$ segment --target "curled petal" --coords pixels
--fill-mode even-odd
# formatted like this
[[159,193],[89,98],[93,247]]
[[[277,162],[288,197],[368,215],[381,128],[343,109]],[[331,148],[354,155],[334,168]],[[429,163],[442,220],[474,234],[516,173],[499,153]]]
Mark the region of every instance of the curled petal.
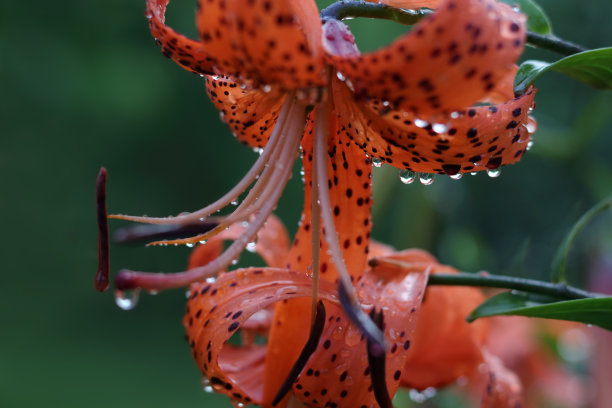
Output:
[[261,90],[243,87],[228,76],[206,76],[207,94],[219,112],[222,120],[227,123],[234,134],[239,141],[251,147],[261,148],[265,146],[276,124],[285,96],[277,87],[271,88],[270,92],[265,92]]
[[527,149],[531,133],[535,132],[535,122],[529,115],[535,93],[533,88],[521,96],[499,105],[479,106],[455,112],[438,123],[426,122],[407,112],[392,110],[386,105],[376,101],[366,104],[354,102],[347,86],[336,81],[333,86],[337,114],[343,126],[342,131],[354,142],[370,154],[393,166],[417,172],[453,175],[460,173],[492,169],[519,161]]
[[240,79],[249,79],[261,84],[279,85],[286,89],[292,89],[323,85],[325,78],[323,74],[324,69],[321,47],[321,29],[316,4],[311,0],[214,0],[208,1],[200,0],[197,15],[197,24],[201,40],[207,51],[216,57],[219,71]]
[[178,33],[165,25],[165,12],[169,0],[147,0],[146,7],[146,15],[148,19],[151,32],[156,41],[161,48],[163,54],[185,69],[201,75],[213,73],[215,64],[215,58],[205,50],[200,42],[190,39]]
[[383,49],[360,56],[328,55],[328,59],[352,84],[358,98],[373,98],[387,101],[395,108],[414,112],[424,117],[441,112],[449,113],[475,103],[489,93],[513,65],[522,52],[525,39],[525,16],[512,10],[509,6],[493,0],[444,0],[435,14],[427,18],[402,37]]
[[[330,305],[327,309],[328,321],[320,341],[320,345],[309,361],[299,379],[294,385],[295,396],[310,406],[322,407],[327,406],[360,407],[365,406],[376,406],[377,402],[373,392],[371,373],[367,357],[366,342],[361,333],[346,317],[338,306]],[[362,304],[366,310],[374,309],[382,313],[384,324],[384,334],[389,346],[386,354],[384,378],[375,377],[373,381],[385,383],[390,397],[395,394],[410,347],[412,334],[427,280],[428,265],[420,265],[412,269],[399,272],[382,267],[367,271],[361,280],[357,282],[358,295]]]
[[[254,314],[277,302],[311,295],[311,280],[303,274],[288,271],[283,269],[263,268],[249,268],[234,271],[220,275],[215,283],[198,283],[191,286],[191,297],[188,303],[183,321],[187,331],[187,338],[198,366],[216,391],[228,395],[231,399],[245,403],[261,403],[263,387],[263,346],[248,345],[241,348],[234,346],[228,347],[224,344]],[[332,302],[337,301],[330,285],[322,285],[319,297]],[[269,343],[268,348],[281,346],[287,351],[294,348],[300,349],[303,344],[291,344],[275,345]],[[250,369],[249,376],[245,375],[245,368]]]

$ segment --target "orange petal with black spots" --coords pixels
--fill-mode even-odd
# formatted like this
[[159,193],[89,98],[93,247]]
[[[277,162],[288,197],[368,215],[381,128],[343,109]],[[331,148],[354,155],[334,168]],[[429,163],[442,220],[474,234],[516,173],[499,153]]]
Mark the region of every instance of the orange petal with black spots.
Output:
[[178,33],[171,28],[165,25],[165,12],[169,0],[147,0],[145,13],[148,19],[151,32],[156,41],[161,48],[162,53],[182,67],[197,74],[210,74],[214,72],[215,58],[203,48],[203,44]]
[[254,148],[261,148],[265,146],[273,130],[279,115],[285,96],[276,86],[268,92],[257,89],[242,87],[230,77],[224,76],[206,76],[206,83],[207,94],[217,110],[219,110],[221,119],[226,122],[237,139],[242,143]]
[[519,408],[523,406],[522,391],[522,387],[520,381],[515,373],[506,368],[501,360],[497,357],[492,355],[484,350],[484,357],[485,363],[483,370],[480,374],[486,378],[486,384],[481,403],[481,408]]
[[395,108],[414,112],[426,119],[436,113],[443,112],[448,113],[473,104],[481,99],[494,88],[496,83],[503,78],[521,54],[525,40],[525,16],[512,10],[509,6],[493,0],[445,0],[440,5],[438,11],[415,26],[410,32],[383,49],[360,56],[328,55],[328,59],[351,83],[358,98],[374,98],[387,101]]
[[[371,221],[371,175],[372,165],[360,149],[342,139],[336,120],[331,120],[329,125],[334,127],[330,133],[329,146],[329,160],[328,164],[330,204],[333,210],[335,224],[348,271],[356,281],[364,272],[369,248]],[[312,260],[312,218],[311,205],[313,146],[312,142],[313,122],[311,113],[302,142],[302,158],[304,174],[304,206],[298,231],[294,239],[285,267],[305,273],[311,268]],[[305,342],[308,335],[303,323],[310,320],[311,300],[299,299],[287,303],[277,305],[269,339],[277,344]],[[278,350],[269,350],[266,372],[266,379],[270,387],[265,401],[271,401],[284,379],[275,384],[278,379],[277,373],[288,373],[300,350],[293,350],[293,354],[284,361],[276,353],[287,353],[287,349],[280,346]],[[327,251],[328,247],[321,230],[320,275],[322,280],[333,282],[339,277]]]
[[393,110],[387,105],[378,101],[373,101],[367,104],[355,102],[348,87],[336,80],[333,84],[334,100],[338,117],[343,126],[342,131],[351,140],[372,156],[401,169],[406,169],[416,172],[454,175],[460,173],[495,169],[499,167],[519,161],[527,149],[531,134],[536,130],[535,122],[529,115],[536,89],[531,89],[523,95],[499,105],[481,106],[459,110],[437,123],[426,122],[407,112]]
[[[196,363],[215,391],[225,394],[235,401],[261,404],[263,389],[263,350],[261,346],[250,345],[240,348],[236,346],[226,346],[226,342],[256,313],[277,302],[311,296],[311,279],[304,274],[281,269],[265,268],[248,268],[221,274],[215,283],[198,283],[190,286],[191,296],[188,302],[183,322],[187,332],[187,340],[190,345]],[[328,284],[322,283],[320,297],[329,301],[336,302],[333,288]],[[301,349],[304,343],[285,343],[280,346],[286,350]],[[274,348],[274,344],[269,341],[267,349]],[[251,375],[245,376],[246,369]]]
[[202,43],[208,52],[217,58],[217,67],[220,72],[237,78],[251,80],[261,85],[278,85],[285,89],[292,89],[323,85],[325,81],[323,56],[321,49],[321,26],[316,4],[311,0],[200,0],[197,15],[197,26]]
[[[328,321],[320,340],[319,347],[312,356],[293,388],[295,396],[309,406],[318,407],[336,406],[341,407],[365,407],[378,406],[373,392],[371,372],[367,357],[366,342],[358,328],[353,325],[339,308],[331,304],[327,309]],[[426,285],[429,264],[423,263],[410,270],[396,271],[385,266],[367,271],[357,283],[357,289],[361,304],[368,309],[382,310],[384,333],[389,347],[385,357],[385,378],[377,378],[377,381],[384,381],[391,397],[395,394],[404,368],[417,319],[418,311]]]

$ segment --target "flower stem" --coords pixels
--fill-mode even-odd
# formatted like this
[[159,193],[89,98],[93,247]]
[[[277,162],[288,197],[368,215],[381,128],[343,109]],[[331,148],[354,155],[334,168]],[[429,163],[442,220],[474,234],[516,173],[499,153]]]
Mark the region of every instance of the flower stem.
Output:
[[[494,275],[485,272],[479,273],[471,273],[461,272],[454,274],[430,274],[427,285],[459,286],[470,286],[500,288],[514,290],[518,290],[530,293],[552,296],[564,300],[568,300],[601,297],[603,295],[586,291],[568,285],[564,283],[553,283],[536,280],[510,276]],[[369,261],[370,267],[380,267],[386,264],[391,265],[409,270],[415,268],[414,264],[393,259],[378,258],[374,258]]]
[[557,297],[563,299],[578,299],[599,297],[600,295],[582,290],[562,283],[551,283],[530,279],[506,276],[474,273],[459,273],[455,274],[432,274],[429,276],[428,285],[451,285],[472,286],[500,288],[518,290],[526,292]]
[[[342,0],[332,4],[321,11],[321,20],[330,19],[342,20],[346,18],[365,17],[391,20],[404,25],[411,25],[415,24],[425,17],[433,13],[433,10],[425,8],[414,10],[395,8],[381,3],[371,3],[363,1]],[[581,52],[586,51],[586,49],[580,46],[552,35],[543,35],[528,31],[527,34],[527,44],[540,48],[545,49],[565,55],[570,55]]]

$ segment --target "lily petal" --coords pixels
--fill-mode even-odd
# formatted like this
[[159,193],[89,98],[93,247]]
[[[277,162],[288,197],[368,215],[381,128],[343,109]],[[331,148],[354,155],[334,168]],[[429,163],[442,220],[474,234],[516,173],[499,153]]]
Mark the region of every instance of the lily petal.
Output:
[[487,378],[486,387],[481,404],[481,408],[513,408],[522,407],[523,403],[521,394],[522,388],[518,377],[511,371],[506,368],[501,360],[497,357],[492,355],[484,350],[485,365],[482,367]]
[[374,98],[387,101],[395,108],[414,112],[426,119],[437,112],[449,113],[470,105],[483,98],[508,71],[522,52],[525,39],[525,16],[512,10],[509,6],[493,0],[444,0],[437,12],[414,27],[412,31],[383,49],[357,57],[328,55],[328,59],[351,83],[358,98]]
[[205,51],[201,43],[178,33],[165,25],[165,12],[169,0],[147,0],[145,14],[149,20],[149,24],[151,32],[156,41],[161,48],[163,54],[185,69],[201,75],[213,73],[216,61],[211,54]]
[[[366,349],[366,342],[361,333],[334,304],[327,307],[328,323],[321,337],[322,344],[312,356],[294,387],[296,397],[311,406],[322,407],[326,406],[365,407],[376,406]],[[357,284],[358,294],[364,307],[382,311],[384,319],[384,332],[390,348],[386,354],[385,377],[380,381],[385,381],[389,394],[393,396],[400,382],[401,376],[408,354],[419,308],[425,288],[430,264],[422,263],[411,270],[396,271],[385,266],[367,271]]]
[[206,1],[200,0],[197,15],[197,25],[201,40],[206,50],[217,58],[217,69],[225,74],[241,79],[249,79],[261,85],[279,85],[285,89],[293,89],[320,85],[324,84],[324,64],[321,49],[321,28],[316,5],[313,0],[213,0]]
[[339,120],[343,125],[343,132],[358,145],[371,155],[396,167],[417,172],[453,175],[460,173],[494,169],[518,161],[526,151],[531,135],[535,130],[535,121],[528,116],[536,90],[531,89],[523,95],[500,105],[480,106],[458,111],[437,124],[425,122],[410,113],[394,110],[375,100],[367,104],[355,102],[348,87],[336,80],[333,85],[334,99]]
[[[301,273],[291,272],[284,269],[264,268],[248,268],[221,274],[215,283],[203,283],[193,284],[190,288],[192,295],[187,305],[183,323],[187,330],[187,338],[198,366],[209,380],[213,389],[228,396],[233,400],[245,403],[261,403],[263,388],[262,380],[263,364],[263,347],[250,345],[245,348],[230,347],[224,346],[231,336],[254,314],[277,302],[311,295],[311,279]],[[332,302],[338,302],[330,285],[322,284],[319,297]],[[295,348],[300,349],[303,344],[287,344],[282,345],[286,350]],[[251,375],[245,376],[244,368],[249,368]]]
[[251,147],[260,148],[265,146],[273,130],[285,97],[278,87],[271,88],[270,93],[258,89],[248,88],[243,89],[239,83],[226,76],[206,76],[207,94],[220,114],[221,119],[229,125],[231,130],[239,141]]
[[406,9],[429,8],[435,8],[439,6],[440,0],[365,0],[369,2],[384,4],[392,7]]

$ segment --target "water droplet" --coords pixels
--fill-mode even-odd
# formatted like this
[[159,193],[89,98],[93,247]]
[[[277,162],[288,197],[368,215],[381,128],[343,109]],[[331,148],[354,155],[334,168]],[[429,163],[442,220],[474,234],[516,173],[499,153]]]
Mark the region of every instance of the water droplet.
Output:
[[341,81],[345,81],[346,79],[346,78],[342,73],[338,71],[336,75],[339,80]]
[[475,171],[474,172],[470,172],[471,177],[472,176],[475,176],[479,173]]
[[424,128],[428,126],[430,124],[426,121],[418,118],[414,120],[415,127],[416,126],[420,128]]
[[526,150],[528,151],[532,149],[534,141],[533,143],[533,140],[531,140],[527,143]]
[[252,253],[255,253],[257,250],[257,243],[256,241],[252,241],[252,242],[247,243],[246,248],[246,250]]
[[429,173],[420,173],[419,177],[419,181],[424,185],[430,185],[434,182],[435,176],[435,174]]
[[231,403],[234,407],[239,408],[244,408],[246,405],[243,403],[239,401],[235,400],[231,400]]
[[191,291],[189,290],[188,289],[185,293],[186,300],[187,299],[189,299],[191,295]]
[[451,112],[450,116],[452,119],[456,119],[460,116],[458,112],[454,111],[455,112]]
[[202,385],[204,392],[208,393],[212,393],[214,392],[213,388],[210,384],[210,382],[208,378],[204,376],[203,378],[202,376]]
[[489,177],[496,178],[501,174],[501,168],[498,168],[494,169],[489,169],[487,170],[487,174]]
[[199,243],[202,244],[206,244],[207,240],[200,240]]
[[409,392],[409,396],[411,400],[418,403],[422,403],[436,395],[436,389],[432,387],[429,387],[424,390],[420,392],[419,391],[415,389],[411,389]]
[[400,181],[404,184],[410,184],[414,182],[418,174],[414,172],[409,170],[400,170],[399,175]]
[[124,310],[132,310],[137,304],[139,299],[140,289],[139,288],[132,290],[124,290],[126,291],[118,290],[115,291],[115,301],[118,307]]
[[445,133],[448,129],[446,125],[439,123],[434,123],[432,126],[433,131],[439,134],[441,134]]
[[193,243],[186,243],[185,245],[189,248],[193,248],[195,244]]
[[159,292],[158,290],[150,290],[149,289],[148,294],[154,296],[160,293]]
[[459,180],[463,177],[463,173],[459,173],[449,176],[451,179],[455,180]]
[[238,200],[233,200],[229,203],[233,206],[237,206],[238,204]]
[[382,166],[382,161],[381,159],[373,156],[371,160],[373,165],[378,168]]
[[219,111],[219,116],[222,122],[223,120],[224,122],[225,114],[223,111]]
[[253,151],[258,154],[261,155],[263,152],[263,148],[258,147],[254,147],[256,148],[253,148]]
[[205,282],[211,284],[216,282],[216,277],[209,277],[205,279]]
[[270,85],[264,85],[262,88],[263,92],[267,93],[271,92],[272,88]]
[[231,265],[235,265],[234,266],[238,264],[239,262],[239,258],[237,258],[231,261]]

